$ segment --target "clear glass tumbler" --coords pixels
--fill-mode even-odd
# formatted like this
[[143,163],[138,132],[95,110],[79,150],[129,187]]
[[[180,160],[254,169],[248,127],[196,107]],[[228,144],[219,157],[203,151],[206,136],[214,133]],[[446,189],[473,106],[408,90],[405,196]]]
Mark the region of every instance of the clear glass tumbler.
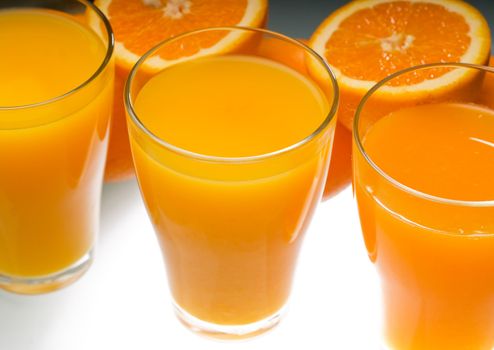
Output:
[[383,324],[385,347],[394,350],[464,349],[491,350],[494,345],[494,184],[491,179],[494,163],[494,68],[464,64],[432,64],[412,68],[396,73],[380,82],[365,96],[357,111],[354,127],[354,189],[358,205],[362,229],[369,256],[377,268],[381,282],[384,310]]
[[108,129],[113,91],[113,65],[112,56],[114,40],[109,23],[98,9],[88,1],[19,1],[0,2],[0,45],[2,52],[0,59],[0,288],[13,292],[31,294],[46,292],[60,288],[78,279],[89,267],[99,223],[99,206],[108,137]]
[[[235,27],[198,30],[164,41],[144,55],[133,69],[127,83],[125,96],[131,144],[139,185],[162,249],[176,311],[181,321],[194,331],[221,338],[243,338],[261,333],[277,324],[288,299],[300,246],[313,212],[321,197],[330,155],[338,97],[337,81],[323,60],[303,43],[266,30]],[[278,46],[278,51],[293,50],[302,55],[302,63],[293,62],[267,48],[267,43]],[[213,41],[206,38],[221,38],[224,50],[210,49]],[[299,135],[289,142],[277,143],[294,131]],[[224,123],[218,123],[219,115],[228,116]],[[314,125],[308,124],[313,116],[318,120]],[[306,97],[309,101],[306,109],[303,101]],[[311,109],[318,100],[316,110]]]

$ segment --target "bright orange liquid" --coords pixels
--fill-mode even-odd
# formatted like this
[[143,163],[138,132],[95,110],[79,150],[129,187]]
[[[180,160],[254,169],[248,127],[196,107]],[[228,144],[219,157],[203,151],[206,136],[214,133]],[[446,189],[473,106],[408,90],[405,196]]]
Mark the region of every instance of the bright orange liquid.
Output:
[[[494,210],[492,206],[462,206],[440,203],[414,197],[392,186],[367,165],[359,152],[355,152],[355,187],[364,235],[370,257],[375,262],[382,280],[385,311],[385,332],[389,347],[400,350],[467,349],[492,349],[494,344]],[[494,199],[494,183],[491,178],[494,171],[494,111],[482,107],[464,104],[445,103],[434,105],[424,105],[396,111],[376,122],[364,136],[364,146],[371,159],[386,173],[406,186],[431,195],[454,200],[485,201]]]
[[[331,128],[300,149],[271,159],[234,164],[204,162],[174,154],[144,138],[137,129],[131,129],[132,148],[140,186],[164,253],[173,297],[179,306],[200,319],[219,324],[245,324],[258,321],[275,313],[284,305],[289,295],[293,272],[302,237],[315,205],[320,198],[329,151]],[[215,156],[252,156],[279,150],[303,139],[317,129],[328,113],[328,102],[316,85],[300,74],[275,62],[246,56],[223,56],[203,59],[178,65],[163,71],[148,81],[137,97],[135,105],[137,114],[149,129],[164,140],[187,150]]]
[[0,11],[0,133],[0,274],[9,277],[35,277],[49,275],[71,266],[92,248],[97,228],[102,171],[105,157],[107,129],[112,91],[112,65],[108,66],[98,77],[77,92],[56,102],[19,109],[1,109],[7,107],[38,103],[55,98],[76,88],[90,78],[102,63],[106,53],[103,41],[90,30],[68,16],[54,11],[30,9]]

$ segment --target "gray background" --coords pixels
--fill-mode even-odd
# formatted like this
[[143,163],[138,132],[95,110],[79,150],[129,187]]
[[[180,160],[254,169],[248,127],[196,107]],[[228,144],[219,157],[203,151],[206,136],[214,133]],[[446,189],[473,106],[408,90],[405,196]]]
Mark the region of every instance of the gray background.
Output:
[[[269,28],[295,38],[309,38],[312,33],[323,20],[333,11],[339,7],[349,2],[346,0],[270,0]],[[492,29],[491,34],[494,34],[494,0],[469,0],[468,2],[480,10],[488,20]]]

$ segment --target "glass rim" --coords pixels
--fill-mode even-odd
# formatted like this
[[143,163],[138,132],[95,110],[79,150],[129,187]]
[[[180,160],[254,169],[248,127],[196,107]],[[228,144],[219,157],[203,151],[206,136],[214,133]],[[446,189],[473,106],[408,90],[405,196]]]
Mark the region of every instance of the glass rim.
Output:
[[[108,42],[105,46],[107,47],[105,56],[98,68],[92,75],[83,82],[74,88],[62,94],[43,101],[28,104],[9,106],[0,106],[0,111],[21,110],[39,107],[60,101],[70,96],[79,91],[96,79],[106,68],[110,62],[114,51],[115,41],[113,30],[108,19],[97,6],[87,0],[74,0],[83,4],[92,9],[103,23],[108,37]],[[37,6],[32,8],[38,8]]]
[[417,70],[427,69],[441,67],[446,67],[468,69],[473,69],[485,72],[494,73],[494,67],[468,63],[454,62],[440,62],[436,63],[432,63],[419,65],[400,70],[390,75],[376,83],[364,96],[360,102],[355,113],[355,117],[353,123],[353,138],[358,150],[368,164],[382,177],[392,185],[400,190],[412,195],[429,201],[433,201],[442,204],[467,207],[489,207],[494,206],[494,199],[490,200],[464,200],[452,199],[429,194],[406,185],[395,179],[379,167],[366,152],[359,135],[359,123],[362,112],[365,107],[367,102],[375,92],[392,80],[401,75]]
[[[312,49],[305,44],[297,40],[276,32],[265,29],[240,26],[218,26],[198,29],[186,32],[162,41],[146,52],[136,63],[131,70],[125,85],[124,92],[124,103],[128,114],[132,122],[148,137],[149,137],[160,146],[182,156],[198,160],[219,163],[246,163],[258,161],[282,155],[291,151],[298,149],[308,143],[322,133],[335,117],[338,108],[339,98],[339,91],[336,76],[326,61]],[[131,86],[138,71],[142,64],[151,56],[166,45],[188,36],[211,31],[236,31],[251,32],[270,35],[275,38],[297,46],[314,57],[322,66],[324,71],[328,73],[330,82],[333,88],[333,99],[332,104],[325,118],[313,132],[299,141],[277,150],[257,155],[236,157],[226,157],[202,154],[197,152],[187,150],[181,147],[176,146],[162,139],[156,135],[144,125],[138,117],[134,107],[134,102],[131,95]]]

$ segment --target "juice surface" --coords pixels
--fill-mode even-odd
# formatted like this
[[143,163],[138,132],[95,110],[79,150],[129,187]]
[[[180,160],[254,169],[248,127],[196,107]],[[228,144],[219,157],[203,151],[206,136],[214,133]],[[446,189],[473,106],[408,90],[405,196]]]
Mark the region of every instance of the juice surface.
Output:
[[419,191],[443,198],[473,201],[494,200],[494,188],[490,176],[494,171],[494,112],[487,108],[474,105],[447,103],[443,104],[418,106],[397,111],[383,118],[371,128],[365,137],[365,148],[373,161],[386,173],[401,183]]
[[[209,163],[177,155],[165,149],[156,150],[135,128],[131,132],[131,143],[140,186],[159,238],[166,262],[173,298],[181,308],[201,320],[223,325],[243,325],[261,320],[278,312],[286,302],[290,291],[292,276],[303,234],[321,194],[328,160],[333,124],[305,146],[281,156],[243,164]],[[206,58],[181,64],[163,71],[149,81],[136,98],[136,114],[152,132],[174,145],[202,154],[218,156],[251,156],[279,150],[303,139],[315,131],[327,116],[329,103],[317,86],[304,76],[273,61],[248,56],[225,56]]]
[[[112,93],[112,68],[111,63],[99,76],[76,93],[58,101],[41,106],[18,109],[0,109],[0,274],[9,277],[35,277],[49,275],[71,266],[92,248],[97,227],[101,176],[106,150],[106,139]],[[0,46],[2,50],[0,57],[0,107],[11,107],[42,102],[65,94],[87,81],[103,62],[106,52],[105,44],[95,33],[67,15],[54,11],[35,9],[14,9],[0,11]]]
[[66,93],[79,86],[93,75],[101,64],[106,52],[105,48],[101,40],[89,29],[65,15],[59,12],[44,10],[29,10],[16,9],[0,11],[0,45],[2,52],[0,59],[0,106],[4,107],[31,104],[48,100]]
[[[328,104],[318,87],[303,75],[290,68],[276,62],[265,59],[239,55],[205,58],[183,64],[176,65],[153,77],[141,90],[135,103],[137,113],[144,125],[163,140],[175,146],[200,154],[228,157],[239,157],[257,155],[272,152],[294,144],[308,136],[318,128],[326,116]],[[162,112],[166,107],[166,116]]]
[[[364,236],[370,257],[376,264],[382,280],[384,298],[386,338],[391,349],[423,350],[436,349],[493,349],[494,343],[494,209],[488,205],[483,207],[454,205],[431,201],[409,195],[384,180],[368,166],[359,152],[355,152],[355,188]],[[456,103],[444,103],[411,107],[393,112],[379,120],[368,130],[363,139],[364,148],[371,159],[387,174],[410,188],[435,196],[450,199],[470,201],[486,201],[494,199],[494,186],[491,175],[494,170],[494,111],[480,106]]]

